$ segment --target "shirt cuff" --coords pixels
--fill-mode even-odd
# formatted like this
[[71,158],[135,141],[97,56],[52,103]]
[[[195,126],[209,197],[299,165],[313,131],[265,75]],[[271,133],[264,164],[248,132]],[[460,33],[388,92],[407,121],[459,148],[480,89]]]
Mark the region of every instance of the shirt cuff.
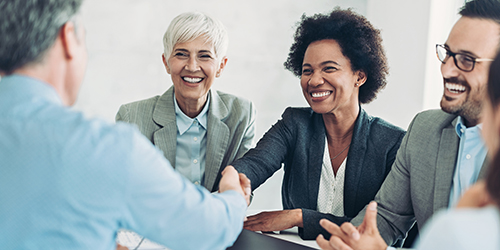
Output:
[[396,250],[396,248],[391,246],[388,246],[386,250]]

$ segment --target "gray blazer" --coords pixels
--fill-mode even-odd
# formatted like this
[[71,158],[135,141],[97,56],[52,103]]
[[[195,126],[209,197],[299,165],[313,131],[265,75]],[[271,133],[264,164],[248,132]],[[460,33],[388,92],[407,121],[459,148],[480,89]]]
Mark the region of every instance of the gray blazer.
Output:
[[405,132],[401,129],[379,118],[370,116],[361,108],[355,124],[346,164],[344,186],[344,210],[345,216],[339,217],[329,214],[317,212],[317,203],[322,167],[326,133],[322,115],[314,112],[309,108],[287,108],[283,114],[282,119],[272,126],[260,140],[255,148],[250,150],[246,155],[232,164],[240,172],[246,174],[251,181],[253,191],[284,165],[284,175],[282,185],[282,200],[284,209],[302,208],[303,227],[299,229],[299,235],[304,239],[314,239],[321,233],[328,237],[330,236],[319,224],[320,219],[326,218],[340,225],[344,222],[349,221],[361,211],[374,197],[390,170]]
[[[250,101],[218,91],[210,90],[210,105],[208,113],[207,138],[206,160],[204,186],[211,191],[217,191],[221,171],[228,165],[245,154],[252,147],[255,133],[255,108]],[[164,155],[175,168],[175,161],[177,130],[174,99],[174,87],[172,86],[163,95],[127,104],[121,106],[116,116],[116,121],[123,121],[137,125],[142,134],[146,136],[153,144],[163,151]]]
[[[375,198],[379,205],[378,210],[377,222],[380,233],[389,246],[404,238],[407,232],[416,221],[419,230],[436,211],[448,207],[449,199],[459,146],[459,138],[455,130],[457,116],[446,113],[440,110],[430,110],[417,114],[411,123],[405,137],[402,142],[391,170]],[[365,213],[365,209],[351,221],[356,226],[361,224]],[[487,164],[484,162],[480,173],[480,178],[484,176]]]

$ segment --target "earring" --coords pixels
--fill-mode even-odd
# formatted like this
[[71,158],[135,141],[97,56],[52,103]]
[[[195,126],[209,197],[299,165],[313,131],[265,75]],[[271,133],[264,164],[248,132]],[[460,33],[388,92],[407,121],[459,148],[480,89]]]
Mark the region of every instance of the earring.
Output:
[[355,86],[359,86],[359,83],[356,83]]
[[220,75],[220,73],[218,73],[217,72],[216,77],[219,77]]

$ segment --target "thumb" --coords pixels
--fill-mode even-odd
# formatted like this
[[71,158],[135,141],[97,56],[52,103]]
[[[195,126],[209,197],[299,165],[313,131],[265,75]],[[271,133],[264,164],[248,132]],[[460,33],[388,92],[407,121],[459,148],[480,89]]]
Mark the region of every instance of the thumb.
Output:
[[371,201],[366,210],[365,216],[363,221],[364,227],[364,231],[367,233],[371,234],[378,233],[377,220],[377,204],[375,201]]

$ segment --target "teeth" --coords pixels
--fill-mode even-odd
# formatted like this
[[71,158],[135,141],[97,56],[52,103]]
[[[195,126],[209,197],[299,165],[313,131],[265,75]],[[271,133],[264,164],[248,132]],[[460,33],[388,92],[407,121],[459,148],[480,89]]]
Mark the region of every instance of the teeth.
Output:
[[464,92],[466,89],[466,87],[462,85],[449,83],[446,83],[445,86],[450,92],[457,93]]
[[192,83],[197,83],[202,81],[204,79],[202,78],[195,78],[187,77],[183,77],[182,79],[187,82]]
[[324,92],[319,92],[311,93],[311,96],[315,98],[322,97],[329,95],[332,92],[330,91],[326,91]]

